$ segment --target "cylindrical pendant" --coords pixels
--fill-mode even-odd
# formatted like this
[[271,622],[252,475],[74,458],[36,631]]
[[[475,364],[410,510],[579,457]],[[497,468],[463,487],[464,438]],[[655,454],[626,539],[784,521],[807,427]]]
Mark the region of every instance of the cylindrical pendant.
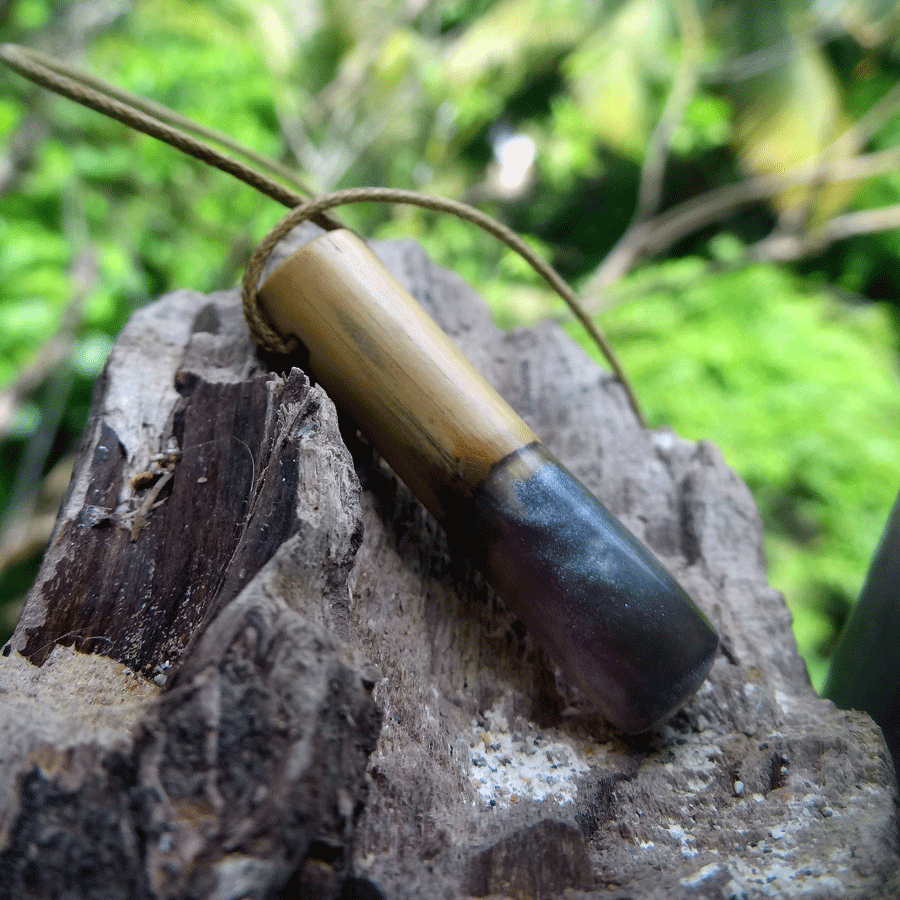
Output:
[[268,278],[257,293],[263,309],[280,333],[298,337],[309,351],[309,368],[336,403],[348,412],[402,480],[446,529],[452,542],[460,545],[559,665],[564,674],[618,728],[630,734],[650,729],[679,707],[704,680],[719,642],[707,619],[654,556],[541,445],[533,433],[356,235],[344,229],[326,233],[298,250]]

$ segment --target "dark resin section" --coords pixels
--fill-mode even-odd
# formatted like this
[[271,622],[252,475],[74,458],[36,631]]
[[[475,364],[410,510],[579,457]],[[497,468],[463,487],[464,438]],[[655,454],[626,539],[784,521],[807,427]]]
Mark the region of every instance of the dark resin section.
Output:
[[597,499],[542,446],[535,443],[507,457],[497,465],[463,510],[446,523],[449,531],[464,542],[473,561],[482,568],[495,588],[552,656],[570,682],[579,688],[618,729],[631,734],[648,730],[674,712],[703,682],[715,655],[719,640],[708,620],[657,559]]

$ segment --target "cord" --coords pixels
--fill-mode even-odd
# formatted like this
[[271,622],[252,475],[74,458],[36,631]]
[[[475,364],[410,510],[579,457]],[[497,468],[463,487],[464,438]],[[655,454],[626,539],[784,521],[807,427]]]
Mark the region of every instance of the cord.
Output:
[[[648,427],[635,393],[609,341],[581,305],[575,293],[550,264],[537,255],[520,236],[499,221],[465,203],[412,191],[372,187],[337,191],[307,201],[302,197],[312,192],[288,170],[236,142],[228,136],[202,126],[161,105],[132,94],[37,51],[12,44],[0,44],[0,57],[14,71],[38,84],[165,143],[248,184],[291,209],[254,250],[243,278],[242,301],[249,328],[255,339],[269,350],[285,353],[295,345],[279,333],[266,321],[256,302],[256,290],[263,265],[278,242],[295,226],[307,219],[330,231],[344,226],[327,212],[340,205],[367,202],[402,203],[454,215],[479,227],[522,256],[561,297],[606,358],[616,378],[620,382],[641,425]],[[211,139],[255,163],[257,168],[242,162],[210,145]],[[291,182],[302,194],[290,189],[259,170],[266,169]]]

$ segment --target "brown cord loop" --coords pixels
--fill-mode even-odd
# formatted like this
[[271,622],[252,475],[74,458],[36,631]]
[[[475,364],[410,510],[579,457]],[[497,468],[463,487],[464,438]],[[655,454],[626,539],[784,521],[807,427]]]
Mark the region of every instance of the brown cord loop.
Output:
[[[196,123],[166,107],[121,89],[85,72],[32,49],[12,44],[1,44],[0,59],[14,71],[43,87],[165,143],[198,160],[226,172],[287,207],[292,208],[312,194],[311,190],[287,168],[239,144],[229,136]],[[331,229],[341,227],[340,223],[324,214],[315,220],[322,228]],[[216,148],[211,141],[227,148],[252,163],[246,164]],[[265,170],[290,183],[293,189],[266,175]]]
[[257,291],[262,271],[273,249],[297,225],[339,205],[367,202],[402,203],[454,215],[481,228],[521,255],[561,297],[601,350],[627,394],[629,401],[641,424],[647,426],[640,406],[616,354],[603,333],[581,306],[575,293],[550,264],[534,252],[520,236],[497,220],[468,205],[452,200],[407,190],[371,187],[336,191],[298,205],[274,227],[252,253],[242,281],[242,303],[248,326],[255,340],[266,349],[279,354],[289,353],[298,347],[295,339],[281,335],[271,325],[258,305]]

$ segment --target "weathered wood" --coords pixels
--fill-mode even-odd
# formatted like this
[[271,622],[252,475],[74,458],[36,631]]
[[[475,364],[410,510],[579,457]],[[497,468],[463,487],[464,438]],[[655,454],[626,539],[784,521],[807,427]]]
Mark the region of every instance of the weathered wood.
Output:
[[139,312],[123,332],[97,389],[90,425],[49,550],[0,670],[0,691],[9,701],[0,708],[0,897],[268,897],[285,883],[310,896],[336,896],[347,872],[367,760],[379,728],[366,671],[352,665],[345,644],[349,573],[361,535],[359,488],[329,399],[296,368],[283,376],[267,372],[257,359],[233,294],[209,298],[183,292]]
[[[500,335],[477,297],[454,277],[433,267],[415,244],[379,246],[386,263],[553,451],[663,559],[716,624],[724,643],[709,680],[682,713],[652,735],[627,740],[614,733],[571,692],[471,567],[450,553],[438,526],[348,426],[340,437],[331,401],[298,372],[270,373],[256,355],[242,326],[236,295],[175,294],[138,313],[122,334],[98,390],[92,424],[44,566],[0,669],[0,895],[138,897],[276,897],[285,885],[309,896],[332,896],[352,870],[354,890],[391,899],[464,896],[662,898],[729,897],[895,898],[899,890],[895,778],[880,734],[866,715],[838,711],[814,695],[795,647],[787,608],[765,579],[759,518],[750,495],[713,447],[639,429],[618,386],[552,325]],[[165,474],[144,476],[175,434],[181,451],[168,481],[145,503]]]

